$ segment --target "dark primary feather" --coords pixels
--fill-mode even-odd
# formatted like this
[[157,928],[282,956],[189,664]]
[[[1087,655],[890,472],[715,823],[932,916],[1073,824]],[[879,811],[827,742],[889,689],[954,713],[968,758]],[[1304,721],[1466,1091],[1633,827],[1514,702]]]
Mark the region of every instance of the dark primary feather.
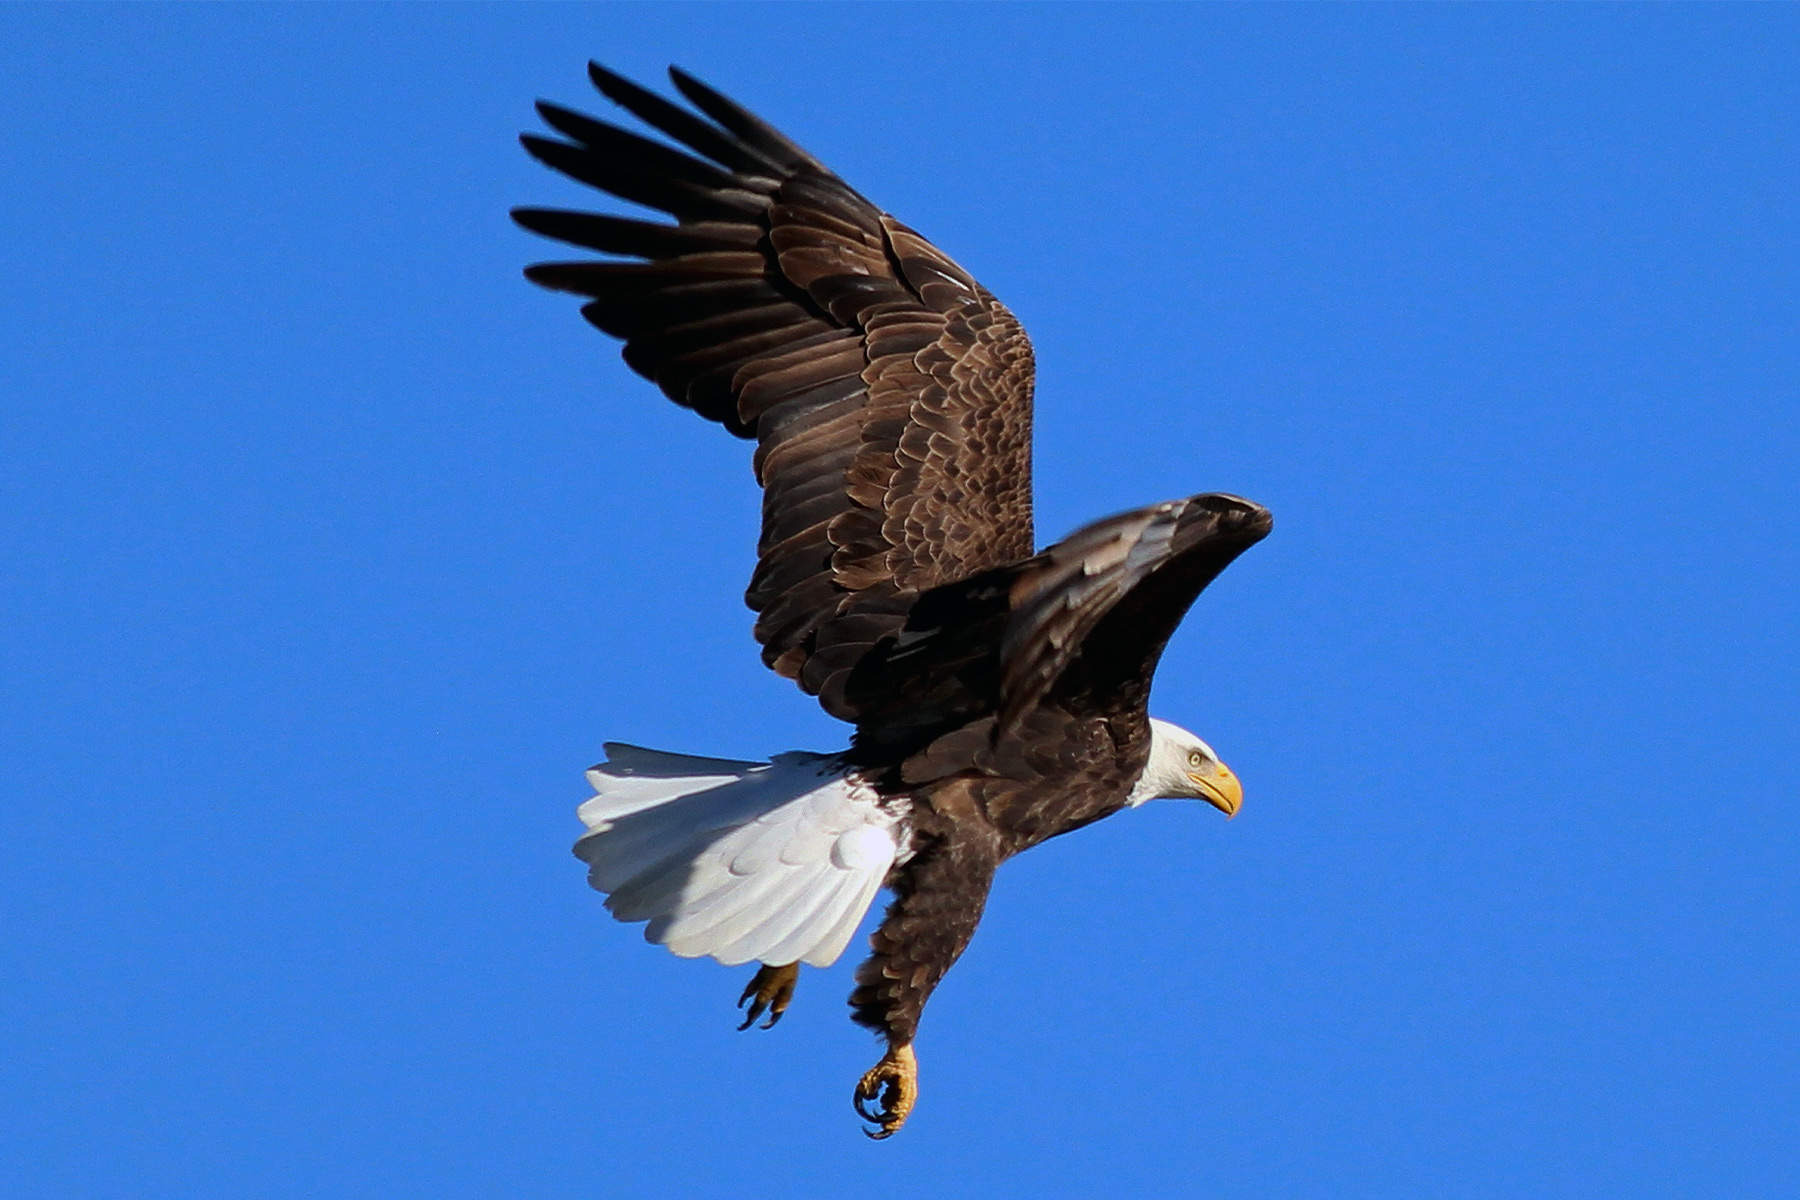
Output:
[[816,695],[834,716],[857,719],[843,692],[853,666],[883,637],[897,630],[920,592],[1031,555],[1030,452],[1032,361],[1029,343],[1012,314],[924,238],[887,216],[766,122],[677,70],[670,75],[698,115],[595,65],[589,71],[598,90],[683,150],[552,104],[538,106],[547,124],[569,140],[523,135],[525,148],[547,166],[624,200],[664,212],[677,224],[530,207],[513,214],[526,229],[617,258],[535,265],[526,274],[544,286],[588,297],[582,313],[598,328],[624,340],[625,361],[675,401],[757,443],[754,468],[765,490],[759,562],[747,594],[766,662]]
[[773,157],[744,140],[720,131],[717,127],[627,79],[591,62],[588,75],[598,91],[654,128],[718,163],[740,174],[778,179],[786,174],[784,168],[811,161],[810,157],[783,138]]

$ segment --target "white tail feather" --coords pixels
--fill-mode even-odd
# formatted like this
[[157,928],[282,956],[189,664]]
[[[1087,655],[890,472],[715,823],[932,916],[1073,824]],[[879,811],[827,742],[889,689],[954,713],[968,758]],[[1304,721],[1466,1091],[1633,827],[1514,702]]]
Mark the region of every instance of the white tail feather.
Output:
[[597,794],[577,810],[589,831],[576,844],[574,853],[588,863],[591,886],[610,895],[606,906],[621,921],[649,921],[644,936],[683,957],[711,956],[728,966],[754,961],[828,966],[840,956],[894,863],[910,857],[904,809],[888,805],[838,757],[794,752],[760,763],[683,756],[608,742],[608,761],[587,772]]

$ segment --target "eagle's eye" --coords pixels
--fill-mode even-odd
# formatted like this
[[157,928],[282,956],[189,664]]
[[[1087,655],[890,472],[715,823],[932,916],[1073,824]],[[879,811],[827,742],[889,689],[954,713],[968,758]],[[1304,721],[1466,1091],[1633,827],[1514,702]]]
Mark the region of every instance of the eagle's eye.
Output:
[[1204,761],[1203,756],[1198,750],[1189,752],[1188,761],[1190,767],[1197,768],[1201,767]]

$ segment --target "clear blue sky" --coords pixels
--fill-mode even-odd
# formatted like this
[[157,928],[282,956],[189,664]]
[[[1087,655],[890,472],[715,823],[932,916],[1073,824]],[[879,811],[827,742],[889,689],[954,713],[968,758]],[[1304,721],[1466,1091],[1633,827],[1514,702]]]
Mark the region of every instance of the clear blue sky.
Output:
[[[1800,511],[1796,7],[802,7],[3,7],[0,13],[0,1028],[0,1194],[29,1198],[785,1197],[914,1194],[942,1197],[1771,1197],[1797,1194]],[[921,1039],[923,1102],[905,1133],[877,1147],[857,1136],[848,1090],[878,1048],[845,1018],[851,966],[810,974],[780,1029],[739,1035],[731,1006],[748,972],[674,959],[607,918],[567,848],[602,739],[741,757],[840,745],[845,732],[758,664],[742,602],[758,511],[744,447],[658,398],[573,311],[517,274],[551,249],[508,225],[507,207],[580,198],[516,148],[537,96],[599,108],[582,75],[590,55],[649,82],[676,61],[761,112],[963,263],[1020,313],[1039,346],[1039,535],[1142,502],[1220,488],[1269,504],[1278,528],[1204,596],[1161,668],[1154,711],[1200,730],[1247,781],[1243,816],[1169,803],[1111,819],[1008,864],[975,944],[932,1003]]]

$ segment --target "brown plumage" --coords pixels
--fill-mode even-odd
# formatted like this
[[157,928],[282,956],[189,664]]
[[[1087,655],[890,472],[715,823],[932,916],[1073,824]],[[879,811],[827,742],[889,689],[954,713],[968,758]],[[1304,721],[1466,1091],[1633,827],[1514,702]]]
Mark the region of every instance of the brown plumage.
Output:
[[774,129],[677,71],[677,87],[720,125],[716,129],[595,65],[595,86],[650,124],[714,160],[714,165],[549,104],[538,110],[570,143],[526,135],[523,145],[540,160],[572,177],[678,218],[677,227],[553,210],[519,209],[514,218],[531,230],[597,250],[649,261],[556,263],[531,267],[529,279],[591,298],[582,313],[601,330],[625,339],[624,360],[676,401],[758,443],[753,465],[765,494],[759,562],[747,594],[766,663],[816,695],[832,715],[854,721],[840,694],[851,666],[904,617],[906,595],[1029,555],[1034,548],[1030,504],[1031,350],[1017,319],[946,256],[873,205]]
[[[756,443],[753,465],[764,494],[759,561],[746,595],[765,662],[857,727],[843,777],[869,789],[901,841],[885,881],[895,895],[851,998],[855,1019],[886,1036],[890,1053],[858,1086],[858,1106],[885,1137],[904,1121],[917,1085],[911,1045],[926,1000],[973,935],[996,867],[1006,857],[1147,798],[1156,733],[1146,711],[1150,680],[1163,647],[1199,591],[1271,526],[1266,510],[1234,497],[1207,494],[1108,517],[1035,555],[1031,513],[1031,346],[1015,317],[950,258],[876,207],[772,127],[679,71],[670,74],[697,114],[592,65],[596,88],[691,154],[546,103],[538,111],[567,141],[525,135],[529,153],[570,177],[675,218],[675,225],[561,210],[517,209],[525,228],[614,258],[531,266],[532,281],[586,297],[583,316],[624,343],[624,360],[676,402]],[[1230,772],[1181,743],[1194,770],[1156,794],[1203,796],[1234,812]],[[798,968],[769,961],[745,995],[780,1015]]]

